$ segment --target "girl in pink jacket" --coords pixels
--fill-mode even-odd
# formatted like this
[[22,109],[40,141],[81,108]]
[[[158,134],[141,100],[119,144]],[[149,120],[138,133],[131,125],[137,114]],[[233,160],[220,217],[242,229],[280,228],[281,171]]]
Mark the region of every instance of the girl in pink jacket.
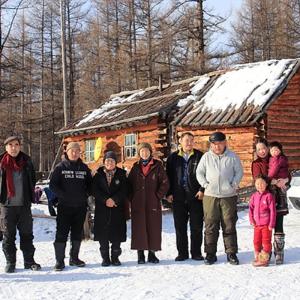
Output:
[[252,194],[249,204],[249,217],[251,225],[253,225],[254,229],[254,243],[255,259],[253,263],[254,266],[268,266],[270,256],[272,249],[271,238],[272,240],[272,231],[275,225],[276,217],[275,199],[272,194],[268,189],[268,180],[266,176],[261,175],[256,178],[255,182],[256,192]]

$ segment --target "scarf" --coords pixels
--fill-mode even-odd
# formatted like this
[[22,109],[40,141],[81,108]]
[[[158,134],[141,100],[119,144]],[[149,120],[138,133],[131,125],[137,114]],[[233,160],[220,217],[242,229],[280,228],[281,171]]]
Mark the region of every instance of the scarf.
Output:
[[8,199],[14,197],[15,195],[15,189],[13,179],[13,172],[18,172],[22,171],[24,166],[25,166],[26,162],[23,156],[19,154],[16,158],[13,157],[7,153],[5,153],[1,161],[1,167],[6,173],[6,177],[7,197]]
[[150,171],[151,167],[154,163],[153,159],[151,156],[146,160],[141,159],[142,165],[141,163],[141,168],[144,176],[147,176]]
[[148,159],[143,159],[141,158],[140,160],[143,166],[145,166],[152,160],[152,156],[150,155]]
[[104,171],[106,175],[108,185],[109,187],[116,171],[116,169],[110,170],[106,170],[108,169],[104,168]]

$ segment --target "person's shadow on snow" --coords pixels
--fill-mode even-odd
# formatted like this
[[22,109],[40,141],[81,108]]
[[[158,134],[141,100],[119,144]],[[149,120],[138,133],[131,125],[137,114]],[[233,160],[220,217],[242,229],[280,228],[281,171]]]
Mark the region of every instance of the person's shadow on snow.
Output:
[[[132,274],[125,274],[114,272],[108,272],[99,274],[92,272],[94,271],[89,272],[85,272],[73,273],[69,272],[67,268],[61,272],[55,272],[52,267],[45,267],[40,271],[32,271],[32,272],[22,269],[16,270],[16,273],[10,274],[2,274],[1,279],[13,280],[17,282],[51,282],[60,281],[69,282],[78,281],[101,280],[110,279],[114,278],[123,277],[130,277]],[[50,271],[54,271],[50,273]]]

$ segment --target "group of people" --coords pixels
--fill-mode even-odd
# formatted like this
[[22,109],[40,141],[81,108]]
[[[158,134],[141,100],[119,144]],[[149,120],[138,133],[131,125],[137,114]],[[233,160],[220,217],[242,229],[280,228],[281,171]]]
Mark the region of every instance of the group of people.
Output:
[[[228,263],[235,265],[239,264],[236,224],[238,217],[237,212],[238,188],[243,175],[243,169],[239,156],[228,148],[225,133],[215,132],[209,136],[210,148],[205,154],[194,148],[194,137],[192,133],[186,132],[180,136],[180,148],[168,157],[165,169],[161,161],[153,157],[151,144],[143,142],[138,145],[139,160],[135,163],[127,176],[126,171],[116,166],[118,162],[116,153],[109,151],[104,154],[103,163],[92,177],[90,169],[80,158],[81,153],[80,144],[70,141],[65,151],[65,157],[55,168],[51,176],[49,188],[58,199],[54,247],[56,263],[53,270],[62,271],[65,267],[65,254],[67,241],[70,233],[70,242],[69,265],[73,266],[84,267],[86,263],[79,258],[83,227],[86,215],[88,195],[95,198],[94,240],[99,241],[102,266],[120,266],[121,243],[126,241],[126,221],[128,217],[128,200],[130,204],[131,230],[131,249],[137,250],[137,264],[160,263],[155,251],[161,250],[162,215],[161,199],[165,197],[173,206],[174,223],[176,234],[177,255],[174,261],[184,261],[190,257],[194,260],[204,260],[205,264],[211,265],[217,261],[217,245],[220,226],[222,230],[224,245]],[[20,248],[23,252],[25,269],[39,270],[41,266],[34,261],[34,252],[31,207],[35,182],[35,173],[30,157],[22,152],[20,140],[17,136],[11,136],[4,141],[6,151],[0,158],[0,195],[1,209],[0,224],[3,235],[2,247],[6,260],[5,272],[10,273],[15,272],[16,262],[15,236],[18,228],[20,236]],[[283,263],[283,248],[284,244],[283,217],[288,212],[286,202],[285,189],[289,180],[287,160],[279,143],[270,144],[270,153],[266,140],[260,140],[256,146],[257,159],[252,163],[252,173],[257,191],[251,196],[249,213],[250,221],[254,228],[255,266],[267,265],[271,254],[271,232],[275,228],[274,246],[276,262]],[[205,259],[202,254],[203,224],[205,224],[204,245]],[[188,238],[188,221],[190,226],[190,248]],[[147,260],[144,251],[148,251]]]

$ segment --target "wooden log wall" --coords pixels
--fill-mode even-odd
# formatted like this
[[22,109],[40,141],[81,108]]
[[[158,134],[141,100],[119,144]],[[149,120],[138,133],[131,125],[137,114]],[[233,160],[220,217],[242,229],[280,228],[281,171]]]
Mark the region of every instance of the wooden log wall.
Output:
[[167,139],[167,132],[164,124],[157,124],[157,120],[153,120],[151,124],[139,126],[123,129],[90,134],[81,135],[70,137],[65,138],[65,144],[71,141],[75,141],[79,143],[81,147],[83,153],[82,158],[84,162],[85,160],[84,154],[85,150],[85,140],[90,139],[96,139],[100,137],[102,138],[102,148],[101,155],[98,161],[88,163],[91,170],[95,171],[98,167],[102,165],[103,161],[103,157],[104,153],[108,150],[113,150],[117,153],[119,162],[118,166],[127,169],[125,170],[130,170],[132,166],[138,159],[138,157],[125,159],[124,154],[125,139],[125,135],[135,133],[137,134],[137,143],[146,142],[150,143],[153,149],[153,156],[162,160],[165,158],[165,154],[168,150],[166,139]]
[[267,112],[267,134],[266,136],[269,142],[274,141],[279,141],[283,146],[284,151],[289,160],[289,170],[300,169],[300,70],[293,77],[284,91],[270,106]]
[[[244,128],[230,128],[218,129],[225,133],[228,141],[228,148],[236,153],[240,157],[244,171],[244,175],[240,187],[243,187],[252,185],[251,164],[255,156],[254,153],[254,144],[256,129],[251,127]],[[177,128],[179,136],[182,132],[189,131],[193,133],[195,137],[195,148],[200,150],[204,152],[208,151],[209,147],[208,137],[216,130],[205,130],[189,128]]]

